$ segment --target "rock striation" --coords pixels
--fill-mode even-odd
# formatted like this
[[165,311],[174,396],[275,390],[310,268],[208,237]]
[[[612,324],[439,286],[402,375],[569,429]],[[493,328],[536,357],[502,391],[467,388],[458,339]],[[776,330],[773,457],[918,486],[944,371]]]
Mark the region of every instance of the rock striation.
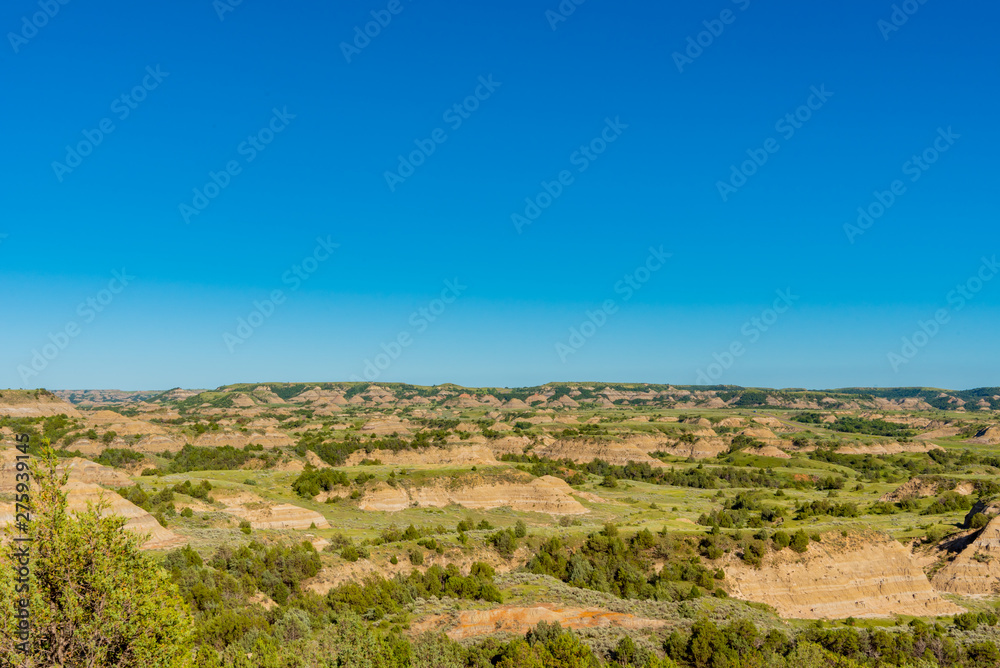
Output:
[[872,534],[843,538],[836,534],[826,534],[820,543],[812,542],[804,554],[787,549],[765,555],[761,569],[753,568],[732,556],[724,569],[733,597],[772,605],[783,618],[828,619],[890,617],[896,615],[930,616],[949,615],[964,612],[961,608],[941,598],[906,548],[883,534]]
[[561,608],[549,605],[539,605],[532,607],[505,606],[487,610],[466,610],[458,612],[456,616],[435,615],[428,617],[414,625],[415,632],[445,629],[446,635],[453,640],[461,640],[481,636],[500,634],[522,635],[542,621],[551,623],[557,622],[564,628],[574,629],[615,627],[632,629],[643,628],[659,628],[665,626],[666,621],[640,618],[630,614],[614,612],[599,608]]
[[951,593],[974,596],[1000,594],[1000,518],[994,516],[975,538],[951,561],[942,567],[933,577],[932,584],[939,590]]
[[573,489],[562,479],[551,476],[543,476],[526,482],[501,482],[455,487],[442,483],[408,489],[400,485],[393,487],[383,482],[362,497],[359,507],[363,510],[395,512],[411,507],[445,507],[451,505],[458,505],[468,508],[489,509],[507,506],[519,511],[538,512],[556,515],[576,515],[590,512],[572,496]]

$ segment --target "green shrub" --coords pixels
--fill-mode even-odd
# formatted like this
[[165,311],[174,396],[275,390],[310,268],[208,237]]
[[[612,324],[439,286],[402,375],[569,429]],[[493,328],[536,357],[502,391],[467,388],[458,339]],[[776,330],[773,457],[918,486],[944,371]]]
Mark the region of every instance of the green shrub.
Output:
[[791,549],[799,553],[804,553],[808,548],[810,540],[808,535],[801,529],[792,536],[790,544]]

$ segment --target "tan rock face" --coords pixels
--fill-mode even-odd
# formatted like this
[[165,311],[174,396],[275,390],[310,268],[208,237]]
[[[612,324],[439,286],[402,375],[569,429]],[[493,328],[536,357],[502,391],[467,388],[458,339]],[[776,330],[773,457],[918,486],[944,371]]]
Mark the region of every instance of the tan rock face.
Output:
[[[76,457],[70,459],[60,460],[56,469],[58,474],[68,473],[70,480],[116,487],[130,486],[132,482],[127,475],[116,469],[98,464],[82,458]],[[16,457],[19,453],[12,447],[0,447],[0,492],[13,492],[16,486]]]
[[445,629],[446,635],[454,641],[486,635],[505,634],[522,635],[542,621],[557,622],[564,628],[574,629],[615,627],[632,629],[643,628],[659,628],[665,625],[665,621],[639,618],[629,614],[613,612],[599,608],[560,608],[548,605],[541,605],[534,607],[523,607],[507,606],[486,610],[468,610],[459,612],[456,618],[442,615],[431,616],[413,625],[412,630],[419,633],[428,631]]
[[986,444],[995,444],[1000,443],[1000,426],[994,425],[980,431],[975,438],[971,439],[974,442]]
[[885,443],[877,443],[870,446],[861,445],[853,446],[845,446],[838,448],[837,452],[843,454],[895,454],[911,452],[928,452],[942,447],[929,443],[907,443],[903,444],[893,441]]
[[309,529],[314,522],[317,529],[323,529],[330,528],[329,522],[320,513],[290,504],[282,504],[274,505],[264,504],[264,507],[259,507],[255,504],[249,507],[245,505],[238,505],[227,507],[225,512],[250,522],[252,529]]
[[359,582],[371,575],[377,574],[386,578],[391,578],[398,574],[407,575],[414,571],[424,572],[428,568],[434,565],[445,567],[449,564],[454,564],[464,573],[468,573],[473,563],[478,562],[488,563],[497,573],[506,573],[521,567],[534,556],[526,547],[520,547],[508,558],[501,557],[494,549],[477,549],[467,553],[461,550],[449,550],[440,555],[432,551],[426,552],[423,567],[413,566],[407,558],[398,559],[398,564],[392,564],[387,559],[372,559],[362,558],[355,562],[338,563],[332,567],[325,567],[314,577],[303,583],[303,588],[324,596],[333,588],[347,582]]
[[261,445],[267,448],[294,446],[292,439],[282,432],[274,431],[244,433],[223,431],[224,432],[209,432],[202,434],[195,440],[194,445],[200,447],[213,447],[230,446],[241,449],[247,445]]
[[390,416],[389,418],[372,420],[361,427],[361,431],[382,436],[394,434],[401,436],[409,436],[411,433],[410,429],[411,425],[407,422],[403,422],[394,416]]
[[675,456],[698,459],[705,459],[715,457],[728,451],[729,447],[729,443],[724,439],[720,438],[712,439],[698,439],[695,443],[691,444],[680,441],[673,445],[660,448],[665,452]]
[[760,441],[767,445],[781,446],[784,442],[769,429],[765,427],[750,427],[740,432],[741,434]]
[[774,607],[782,617],[806,619],[827,619],[889,617],[894,615],[935,616],[961,613],[963,609],[941,598],[906,548],[885,536],[874,534],[843,539],[837,534],[827,534],[821,543],[813,542],[803,555],[787,549],[765,555],[762,568],[756,569],[732,556],[725,568],[731,594],[737,598],[765,603]]
[[[103,499],[107,504],[107,508],[103,511],[103,515],[119,515],[126,519],[125,529],[140,534],[145,534],[149,536],[141,549],[165,549],[184,544],[186,539],[161,526],[153,516],[114,492],[105,489],[96,484],[71,479],[63,488],[67,499],[67,508],[70,513],[86,512],[89,503],[95,506]],[[0,504],[0,527],[14,521],[14,504]]]
[[784,451],[776,447],[769,445],[758,448],[750,448],[744,451],[748,454],[757,456],[783,458],[784,459],[790,459],[791,455]]
[[488,441],[488,445],[495,456],[501,456],[504,454],[524,454],[524,448],[531,443],[531,439],[525,436],[507,436],[501,438]]
[[[883,495],[879,500],[885,502],[897,502],[911,498],[922,498],[936,495],[949,488],[944,481],[914,477],[894,490]],[[960,494],[967,495],[975,491],[975,486],[970,483],[962,483],[955,486],[954,491]]]
[[314,452],[310,450],[306,452],[305,458],[309,464],[318,469],[328,468],[332,468],[329,464],[324,461]]
[[[359,465],[364,459],[379,460],[385,465],[406,466],[439,465],[494,465],[498,463],[491,449],[483,444],[474,446],[456,447],[450,449],[433,447],[417,450],[406,450],[396,451],[377,449],[369,453],[365,451],[356,451],[349,456],[346,462],[347,466]],[[315,456],[311,451],[307,454]]]
[[994,517],[971,543],[950,562],[937,572],[931,582],[938,590],[959,594],[976,596],[1000,593],[1000,518]]
[[602,441],[587,439],[560,439],[551,443],[535,448],[534,452],[540,456],[555,459],[562,459],[567,458],[575,462],[588,463],[596,459],[600,459],[614,465],[624,465],[631,461],[647,463],[651,466],[663,466],[662,462],[649,456],[643,449],[628,441]]
[[142,439],[132,447],[138,452],[147,453],[160,453],[166,451],[174,453],[180,451],[186,443],[183,439],[172,436],[164,435],[150,435]]
[[507,482],[452,488],[442,483],[433,485],[408,489],[401,486],[392,487],[383,483],[374,490],[365,494],[358,506],[363,510],[395,512],[411,507],[445,507],[449,505],[459,505],[467,508],[488,509],[509,506],[515,510],[560,515],[584,514],[590,511],[571,496],[573,489],[561,479],[551,476],[545,476],[523,483],[513,483]]
[[81,413],[70,404],[43,390],[36,391],[4,390],[0,394],[0,416],[25,417],[45,417],[64,414],[70,417],[81,417]]

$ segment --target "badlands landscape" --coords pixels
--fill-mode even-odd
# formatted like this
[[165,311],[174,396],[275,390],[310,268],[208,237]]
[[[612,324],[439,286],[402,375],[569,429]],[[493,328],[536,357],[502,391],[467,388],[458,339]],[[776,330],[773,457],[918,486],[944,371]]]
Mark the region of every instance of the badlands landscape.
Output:
[[164,571],[196,631],[189,655],[196,666],[826,666],[999,666],[997,614],[1000,586],[1000,387],[961,391],[921,388],[812,390],[565,382],[518,389],[342,383],[263,383],[153,392],[4,390],[0,394],[0,523],[14,520],[16,434],[29,433],[33,457],[49,442],[58,457],[68,508],[77,514],[102,498]]

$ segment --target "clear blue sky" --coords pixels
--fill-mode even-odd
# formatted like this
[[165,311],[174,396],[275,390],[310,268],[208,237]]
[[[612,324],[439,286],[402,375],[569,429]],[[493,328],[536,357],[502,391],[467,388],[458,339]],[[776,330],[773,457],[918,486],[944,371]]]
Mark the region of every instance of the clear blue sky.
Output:
[[[272,380],[335,380],[367,377],[383,381],[522,386],[556,379],[695,383],[703,371],[715,382],[759,386],[925,385],[958,388],[1000,384],[1000,280],[983,282],[962,305],[951,291],[973,278],[998,249],[997,3],[929,0],[895,29],[892,2],[779,3],[745,0],[690,4],[588,0],[562,18],[557,0],[469,3],[421,1],[242,3],[234,7],[204,0],[93,3],[72,0],[48,18],[37,1],[9,0],[0,11],[4,133],[0,219],[0,387],[147,389]],[[844,228],[898,179],[899,196],[860,235]],[[283,302],[242,336],[237,323],[278,289]],[[529,224],[516,225],[546,181],[558,196]],[[902,340],[944,309],[943,324],[907,352]],[[753,155],[767,160],[743,183],[730,172]],[[411,172],[397,158],[417,150],[434,147]],[[366,42],[354,31],[379,18],[391,20]],[[796,297],[782,314],[766,311],[786,288]],[[211,171],[226,187],[199,203]],[[377,356],[400,337],[406,342],[395,359]],[[591,311],[602,324],[574,338]],[[906,163],[929,148],[934,164]],[[102,123],[114,129],[89,151]],[[443,310],[432,322],[417,309]],[[128,286],[111,281],[124,267]],[[66,156],[83,141],[84,157]],[[595,314],[610,299],[613,314]]]

